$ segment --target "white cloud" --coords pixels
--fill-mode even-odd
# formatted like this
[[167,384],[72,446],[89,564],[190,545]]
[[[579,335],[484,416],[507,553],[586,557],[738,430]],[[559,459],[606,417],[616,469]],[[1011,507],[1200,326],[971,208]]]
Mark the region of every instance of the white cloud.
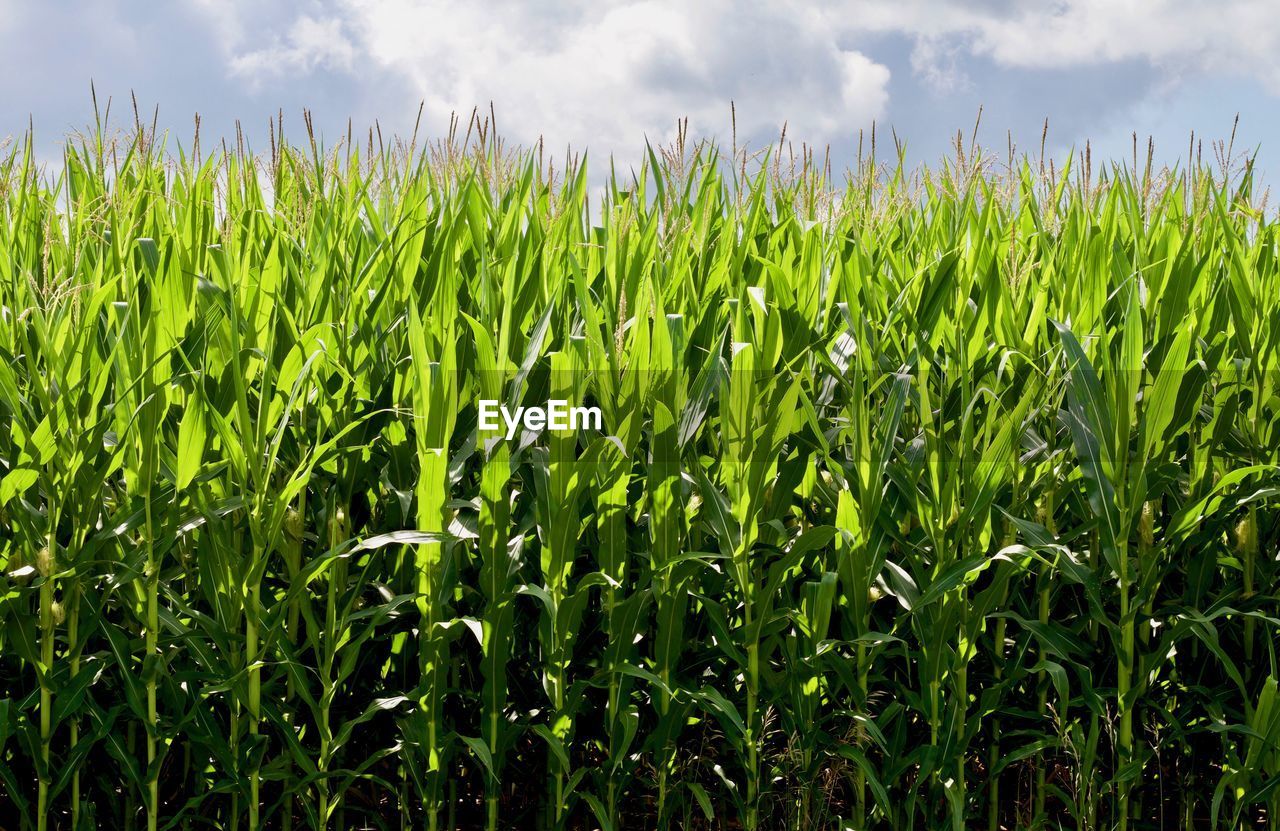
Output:
[[960,65],[962,47],[952,37],[927,35],[916,37],[910,56],[910,62],[914,73],[925,80],[930,87],[939,92],[952,92],[968,88],[970,81]]
[[593,147],[615,149],[635,146],[642,136],[669,138],[677,117],[688,116],[694,131],[726,133],[731,99],[736,102],[741,134],[773,132],[789,117],[797,135],[824,141],[882,114],[887,103],[889,71],[861,53],[839,48],[825,29],[825,20],[789,5],[743,10],[724,0],[692,4],[654,0],[571,4],[557,12],[513,2],[489,5],[393,0],[350,0],[342,5],[369,59],[410,79],[436,117],[494,101],[503,131],[528,143],[544,133],[551,148],[588,141]]
[[357,49],[347,36],[342,21],[336,18],[317,19],[304,14],[293,22],[283,37],[278,37],[266,47],[236,55],[230,60],[230,68],[234,74],[256,78],[266,75],[279,75],[309,72],[319,67],[347,71],[355,69]]
[[186,5],[200,15],[206,25],[211,28],[219,42],[228,50],[239,48],[245,35],[242,21],[240,3],[236,0],[186,0]]
[[1068,5],[1052,15],[985,21],[979,46],[1003,63],[1024,66],[1064,67],[1136,58],[1178,73],[1201,71],[1225,71],[1254,77],[1280,92],[1280,19],[1273,4],[1250,0],[1204,4],[1175,0],[1141,3],[1132,1],[1108,3],[1102,0],[1085,0]]
[[184,9],[196,9],[211,46],[223,54],[224,80],[255,102],[329,103],[361,117],[383,116],[383,126],[402,129],[419,97],[427,104],[426,130],[438,134],[451,113],[494,104],[503,136],[527,145],[544,135],[551,152],[571,145],[637,160],[643,139],[669,141],[677,118],[688,116],[693,133],[729,139],[729,101],[736,102],[738,136],[758,146],[775,138],[785,119],[790,138],[849,147],[872,118],[914,125],[914,146],[931,151],[929,129],[985,102],[994,117],[1017,125],[1049,114],[1067,140],[1120,126],[1139,129],[1143,102],[1163,101],[1208,79],[1237,79],[1280,95],[1280,17],[1270,12],[1270,0],[1223,0],[1211,5],[1188,0],[1067,0],[1027,3],[1017,0],[845,0],[816,5],[796,0],[595,0],[456,2],[445,0],[290,0],[264,5],[254,0],[185,0]]
[[790,136],[817,142],[845,138],[887,110],[889,70],[863,53],[835,43],[827,18],[797,2],[741,5],[726,0],[686,3],[679,0],[573,0],[561,4],[418,2],[410,0],[335,0],[294,4],[292,21],[264,26],[246,0],[190,0],[222,42],[230,74],[264,84],[275,78],[291,80],[320,68],[347,72],[363,86],[400,85],[426,102],[430,126],[443,124],[451,112],[466,114],[493,101],[503,134],[528,145],[544,135],[548,149],[568,146],[633,155],[645,136],[662,142],[673,137],[677,117],[688,117],[694,134],[728,135],[730,100],[736,103],[739,137],[775,137],[783,122],[790,121]]
[[976,0],[960,3],[937,0],[875,0],[840,6],[829,12],[832,28],[845,33],[874,31],[909,35],[925,46],[918,72],[929,78],[937,66],[928,59],[929,45],[944,37],[964,43],[971,54],[986,56],[1006,67],[1041,69],[1068,69],[1129,60],[1143,61],[1179,76],[1193,72],[1228,72],[1257,79],[1280,94],[1280,19],[1273,0],[1221,0],[1209,4],[1195,0],[1067,0],[1063,2],[1025,4]]

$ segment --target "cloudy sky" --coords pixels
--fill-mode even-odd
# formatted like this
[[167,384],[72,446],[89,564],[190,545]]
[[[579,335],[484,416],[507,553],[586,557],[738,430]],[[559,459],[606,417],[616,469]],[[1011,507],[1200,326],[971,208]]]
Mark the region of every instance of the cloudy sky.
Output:
[[118,0],[0,0],[0,137],[22,132],[31,116],[41,145],[51,154],[61,136],[91,121],[90,80],[123,117],[130,92],[186,145],[197,110],[208,132],[229,132],[238,117],[261,147],[268,117],[283,107],[287,130],[300,137],[304,106],[333,143],[350,117],[358,127],[378,119],[386,132],[410,129],[420,101],[425,102],[424,129],[439,134],[451,115],[494,102],[502,134],[525,145],[543,135],[549,149],[574,145],[630,163],[646,138],[669,140],[677,117],[686,116],[694,135],[729,137],[729,101],[736,103],[739,138],[760,146],[776,138],[784,120],[790,137],[832,147],[838,161],[856,150],[858,132],[876,121],[884,137],[892,125],[916,161],[944,155],[957,128],[969,133],[980,105],[984,107],[981,139],[1003,151],[1008,129],[1020,150],[1036,149],[1045,117],[1050,119],[1049,147],[1059,153],[1092,139],[1095,156],[1131,156],[1131,132],[1154,136],[1162,160],[1184,159],[1191,130],[1208,139],[1228,136],[1236,112],[1241,118],[1237,148],[1260,148],[1260,167],[1275,172],[1280,150],[1280,20],[1270,0],[1067,0],[1056,2],[1001,0],[845,0],[831,3],[622,0],[455,2],[395,0],[176,0],[160,3]]

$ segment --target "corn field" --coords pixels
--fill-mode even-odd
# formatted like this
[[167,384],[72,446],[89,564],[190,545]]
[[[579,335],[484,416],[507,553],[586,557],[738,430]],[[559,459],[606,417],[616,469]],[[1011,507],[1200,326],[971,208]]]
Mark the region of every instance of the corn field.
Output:
[[[783,140],[759,154],[678,140],[634,170],[506,147],[477,119],[463,138],[290,142],[275,123],[267,150],[171,141],[145,125],[69,138],[57,165],[38,165],[31,133],[0,151],[0,829],[68,829],[992,829],[1280,828],[1280,388],[1280,228],[1246,166],[1191,155],[1179,166],[990,154],[958,140],[955,157],[918,171],[869,147],[846,174]],[[560,400],[599,408],[601,427],[495,435],[479,428],[482,398],[513,407]]]

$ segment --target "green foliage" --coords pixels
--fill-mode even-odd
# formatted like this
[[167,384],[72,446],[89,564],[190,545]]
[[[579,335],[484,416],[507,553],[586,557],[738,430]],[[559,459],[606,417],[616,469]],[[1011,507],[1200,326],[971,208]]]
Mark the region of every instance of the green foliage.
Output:
[[[980,151],[914,176],[867,158],[839,185],[812,166],[721,159],[713,149],[653,151],[637,175],[593,187],[584,162],[555,173],[535,154],[504,152],[483,124],[473,144],[294,146],[274,136],[269,157],[234,148],[171,157],[147,131],[112,141],[103,130],[68,144],[56,178],[37,173],[29,138],[0,156],[0,757],[0,824],[14,828],[840,828],[1279,827],[1280,427],[1280,225],[1253,206],[1249,173],[1049,170],[1016,158],[1000,173]],[[553,398],[601,408],[603,428],[498,438],[479,429],[479,400],[536,406]]]

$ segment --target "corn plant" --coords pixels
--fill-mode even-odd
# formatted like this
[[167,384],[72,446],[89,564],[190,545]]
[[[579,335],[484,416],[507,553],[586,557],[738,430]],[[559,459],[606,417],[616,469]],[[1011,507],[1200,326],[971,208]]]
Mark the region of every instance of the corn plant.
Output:
[[[337,828],[999,828],[1280,827],[1276,634],[1280,623],[1280,406],[1276,387],[1280,309],[1280,228],[1244,161],[1223,145],[1218,166],[1095,165],[1091,155],[996,157],[975,146],[915,171],[873,149],[841,177],[784,139],[761,154],[688,140],[649,148],[637,170],[506,145],[482,115],[436,139],[362,134],[288,136],[275,118],[266,145],[165,136],[137,115],[120,131],[106,109],[52,169],[38,166],[34,133],[0,149],[0,561],[0,823],[20,829]],[[598,409],[600,420],[557,430],[515,417],[490,430],[490,405],[513,413],[554,401]]]

